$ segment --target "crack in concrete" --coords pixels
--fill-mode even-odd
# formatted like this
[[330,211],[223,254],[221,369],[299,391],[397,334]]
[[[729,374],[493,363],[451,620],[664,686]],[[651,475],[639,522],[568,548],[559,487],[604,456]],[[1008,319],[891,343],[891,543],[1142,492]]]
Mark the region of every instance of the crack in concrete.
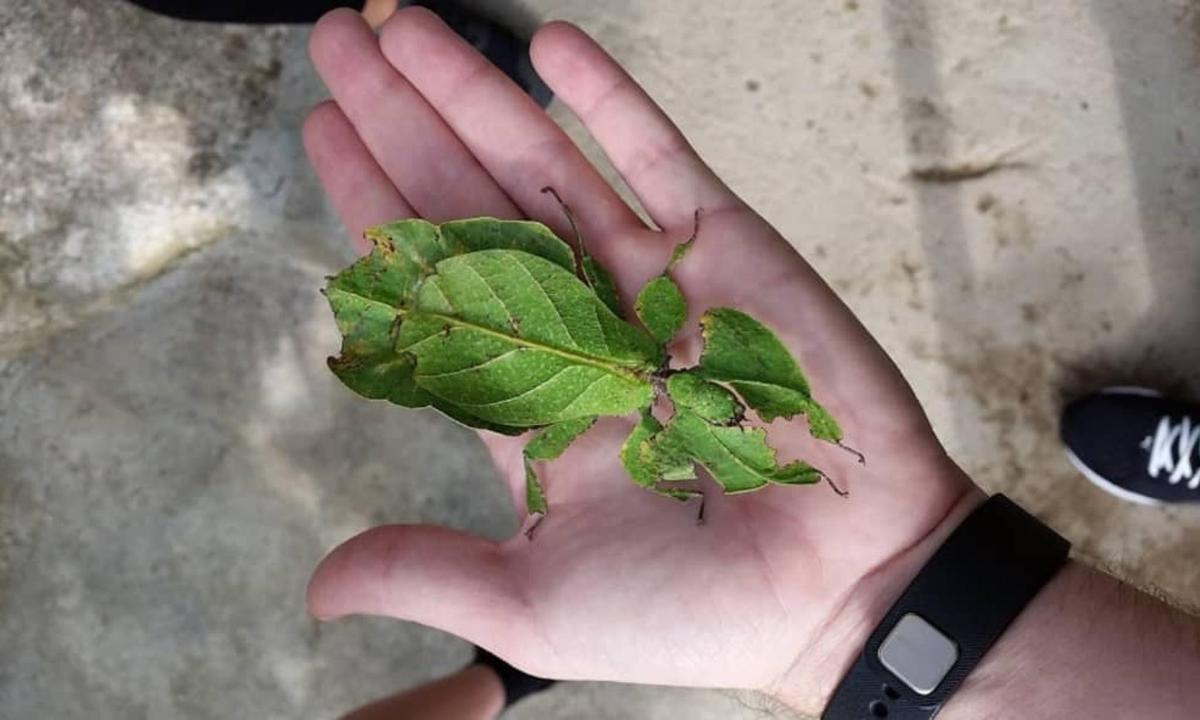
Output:
[[127,280],[101,293],[94,298],[76,306],[61,305],[41,311],[38,326],[6,332],[0,329],[0,357],[14,356],[32,348],[45,345],[62,333],[74,329],[82,322],[101,314],[117,310],[132,302],[139,291],[151,285],[181,266],[188,258],[218,245],[232,235],[235,226],[227,224],[201,236],[201,242],[179,246],[171,252],[166,253],[141,267]]

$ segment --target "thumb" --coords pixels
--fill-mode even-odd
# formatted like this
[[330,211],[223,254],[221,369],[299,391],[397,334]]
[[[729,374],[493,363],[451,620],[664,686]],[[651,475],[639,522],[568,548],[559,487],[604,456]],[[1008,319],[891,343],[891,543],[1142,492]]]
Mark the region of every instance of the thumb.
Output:
[[322,621],[352,614],[384,615],[437,628],[506,654],[531,625],[528,611],[504,553],[497,543],[450,529],[428,525],[395,525],[373,528],[343,543],[322,560],[309,582],[307,595],[309,612]]

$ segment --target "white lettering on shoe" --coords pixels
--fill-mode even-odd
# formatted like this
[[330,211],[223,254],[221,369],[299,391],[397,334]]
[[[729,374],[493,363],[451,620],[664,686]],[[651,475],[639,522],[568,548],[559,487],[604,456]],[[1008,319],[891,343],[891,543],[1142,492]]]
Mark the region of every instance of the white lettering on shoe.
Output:
[[[1172,423],[1169,416],[1165,416],[1160,419],[1152,440],[1149,444],[1150,456],[1147,471],[1151,478],[1157,478],[1160,472],[1165,470],[1169,473],[1168,482],[1175,485],[1186,479],[1190,490],[1200,487],[1200,471],[1194,470],[1192,460],[1200,443],[1200,423],[1193,427],[1191,419],[1185,416],[1177,423]],[[1147,448],[1147,442],[1143,441],[1142,447]]]

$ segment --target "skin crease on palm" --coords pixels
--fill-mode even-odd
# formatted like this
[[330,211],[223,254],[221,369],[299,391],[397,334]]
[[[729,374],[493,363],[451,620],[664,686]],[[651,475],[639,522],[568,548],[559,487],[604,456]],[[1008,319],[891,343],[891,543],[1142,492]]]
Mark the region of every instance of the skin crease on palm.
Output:
[[[845,500],[824,486],[774,487],[738,497],[708,493],[706,525],[695,524],[695,509],[633,487],[619,464],[617,450],[634,419],[606,419],[540,472],[553,511],[532,542],[520,535],[498,543],[431,525],[372,528],[337,548],[320,564],[309,585],[309,611],[324,620],[351,614],[385,615],[434,626],[484,646],[530,674],[548,677],[767,690],[800,711],[818,711],[887,607],[945,535],[983,496],[941,449],[908,385],[881,348],[793,248],[716,177],[657,106],[593,40],[569,23],[550,23],[534,36],[531,54],[539,74],[591,132],[659,229],[649,227],[627,206],[544,112],[428,11],[412,7],[396,13],[375,35],[353,11],[335,11],[318,23],[311,38],[311,58],[334,99],[315,107],[303,126],[306,150],[332,203],[360,250],[363,227],[417,215],[435,222],[482,215],[540,220],[569,238],[559,207],[540,188],[553,185],[575,209],[590,251],[613,272],[628,307],[637,288],[663,268],[672,247],[690,234],[694,209],[703,210],[697,244],[674,274],[690,304],[689,328],[671,353],[686,364],[698,356],[696,318],[708,307],[729,304],[771,326],[799,360],[819,400],[845,429],[846,441],[866,454],[867,465],[835,447],[812,440],[802,420],[774,422],[767,430],[782,459],[804,458],[827,472],[851,493]],[[481,433],[520,513],[524,511],[521,449],[525,440]]]

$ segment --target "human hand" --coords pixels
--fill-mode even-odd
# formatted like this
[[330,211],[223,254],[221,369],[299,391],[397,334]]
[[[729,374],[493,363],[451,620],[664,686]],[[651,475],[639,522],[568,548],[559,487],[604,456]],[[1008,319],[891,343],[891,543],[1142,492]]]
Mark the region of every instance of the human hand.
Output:
[[[673,245],[691,233],[694,210],[703,210],[697,245],[673,274],[690,302],[690,331],[671,350],[678,359],[694,360],[699,350],[695,319],[710,305],[735,305],[770,325],[799,359],[819,401],[840,421],[849,442],[869,458],[865,467],[838,448],[811,440],[800,420],[767,428],[782,458],[804,457],[852,492],[847,500],[821,487],[774,487],[734,498],[708,493],[705,525],[697,526],[693,510],[631,485],[617,461],[617,449],[631,421],[605,419],[558,460],[540,469],[553,511],[532,542],[519,535],[498,543],[433,526],[386,526],[367,531],[334,550],[319,566],[309,586],[310,612],[324,619],[359,613],[386,615],[438,627],[483,646],[529,673],[545,677],[765,689],[799,710],[818,711],[875,624],[941,539],[983,497],[943,452],[905,381],[867,332],[791,246],[715,177],[665,115],[611,58],[580,30],[565,23],[549,23],[532,40],[533,64],[557,96],[584,122],[660,230],[647,227],[549,118],[511,82],[425,10],[409,7],[389,19],[377,39],[356,13],[336,10],[316,25],[311,42],[312,59],[335,99],[315,108],[304,127],[305,146],[329,197],[355,239],[368,225],[416,215],[436,222],[470,216],[538,219],[568,238],[557,204],[540,189],[552,185],[573,205],[590,252],[612,271],[625,295],[662,270]],[[522,440],[481,433],[518,509],[523,509]]]

